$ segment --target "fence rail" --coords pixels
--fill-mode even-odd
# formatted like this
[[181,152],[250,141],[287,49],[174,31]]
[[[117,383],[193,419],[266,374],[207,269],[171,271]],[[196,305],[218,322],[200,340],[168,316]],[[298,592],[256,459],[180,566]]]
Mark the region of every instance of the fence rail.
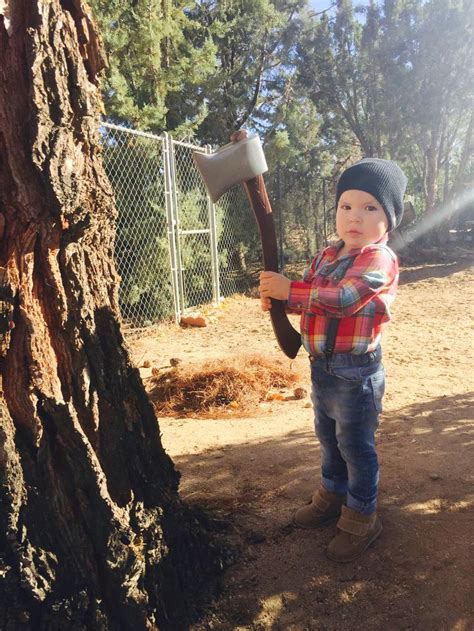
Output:
[[188,310],[199,305],[210,303],[236,292],[246,291],[255,281],[250,270],[260,261],[260,248],[257,230],[243,191],[234,189],[222,197],[217,204],[213,204],[193,163],[192,151],[210,152],[210,148],[174,140],[168,133],[158,136],[103,122],[101,129],[104,164],[115,194],[118,211],[115,257],[121,279],[120,304],[123,320],[132,327],[145,327],[172,316],[177,320]]

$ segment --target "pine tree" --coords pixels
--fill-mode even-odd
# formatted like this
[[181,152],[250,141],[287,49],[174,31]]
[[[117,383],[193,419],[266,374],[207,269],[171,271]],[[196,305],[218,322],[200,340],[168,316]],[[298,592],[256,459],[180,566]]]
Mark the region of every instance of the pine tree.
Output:
[[189,17],[190,8],[195,4],[185,0],[137,0],[132,3],[119,0],[92,0],[92,5],[97,16],[109,61],[109,65],[103,89],[106,118],[110,120],[157,133],[164,131],[174,131],[176,136],[191,134],[207,115],[206,101],[198,97],[202,84],[214,70],[216,48],[205,27]]

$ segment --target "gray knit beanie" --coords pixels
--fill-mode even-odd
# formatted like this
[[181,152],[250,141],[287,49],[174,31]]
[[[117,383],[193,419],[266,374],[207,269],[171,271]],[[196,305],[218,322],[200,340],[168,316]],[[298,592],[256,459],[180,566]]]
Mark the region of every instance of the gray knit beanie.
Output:
[[408,180],[398,165],[392,161],[376,158],[364,158],[346,169],[341,175],[337,185],[336,194],[336,207],[343,192],[353,189],[361,190],[370,194],[382,205],[388,219],[389,231],[395,229],[402,221],[404,205],[403,198]]

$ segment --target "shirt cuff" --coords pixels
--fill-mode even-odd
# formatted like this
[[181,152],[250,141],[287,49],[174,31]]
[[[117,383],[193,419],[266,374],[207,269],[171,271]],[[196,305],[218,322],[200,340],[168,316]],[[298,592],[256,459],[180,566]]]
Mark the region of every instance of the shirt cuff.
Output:
[[312,287],[310,284],[299,281],[292,281],[290,285],[290,289],[287,302],[289,308],[298,312],[310,310],[312,301],[313,303],[316,298],[315,293],[317,293],[317,289]]

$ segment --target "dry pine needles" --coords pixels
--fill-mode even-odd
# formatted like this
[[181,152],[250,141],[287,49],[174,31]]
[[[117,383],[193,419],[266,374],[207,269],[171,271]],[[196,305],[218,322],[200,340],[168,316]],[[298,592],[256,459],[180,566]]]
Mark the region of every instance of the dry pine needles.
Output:
[[163,416],[185,415],[211,418],[222,414],[224,410],[236,416],[256,409],[261,401],[276,399],[284,399],[282,395],[276,395],[275,390],[282,390],[292,386],[298,381],[299,375],[289,367],[285,367],[276,360],[255,356],[244,356],[230,360],[226,359],[207,362],[200,367],[179,365],[166,370],[152,369],[150,397],[158,413]]

